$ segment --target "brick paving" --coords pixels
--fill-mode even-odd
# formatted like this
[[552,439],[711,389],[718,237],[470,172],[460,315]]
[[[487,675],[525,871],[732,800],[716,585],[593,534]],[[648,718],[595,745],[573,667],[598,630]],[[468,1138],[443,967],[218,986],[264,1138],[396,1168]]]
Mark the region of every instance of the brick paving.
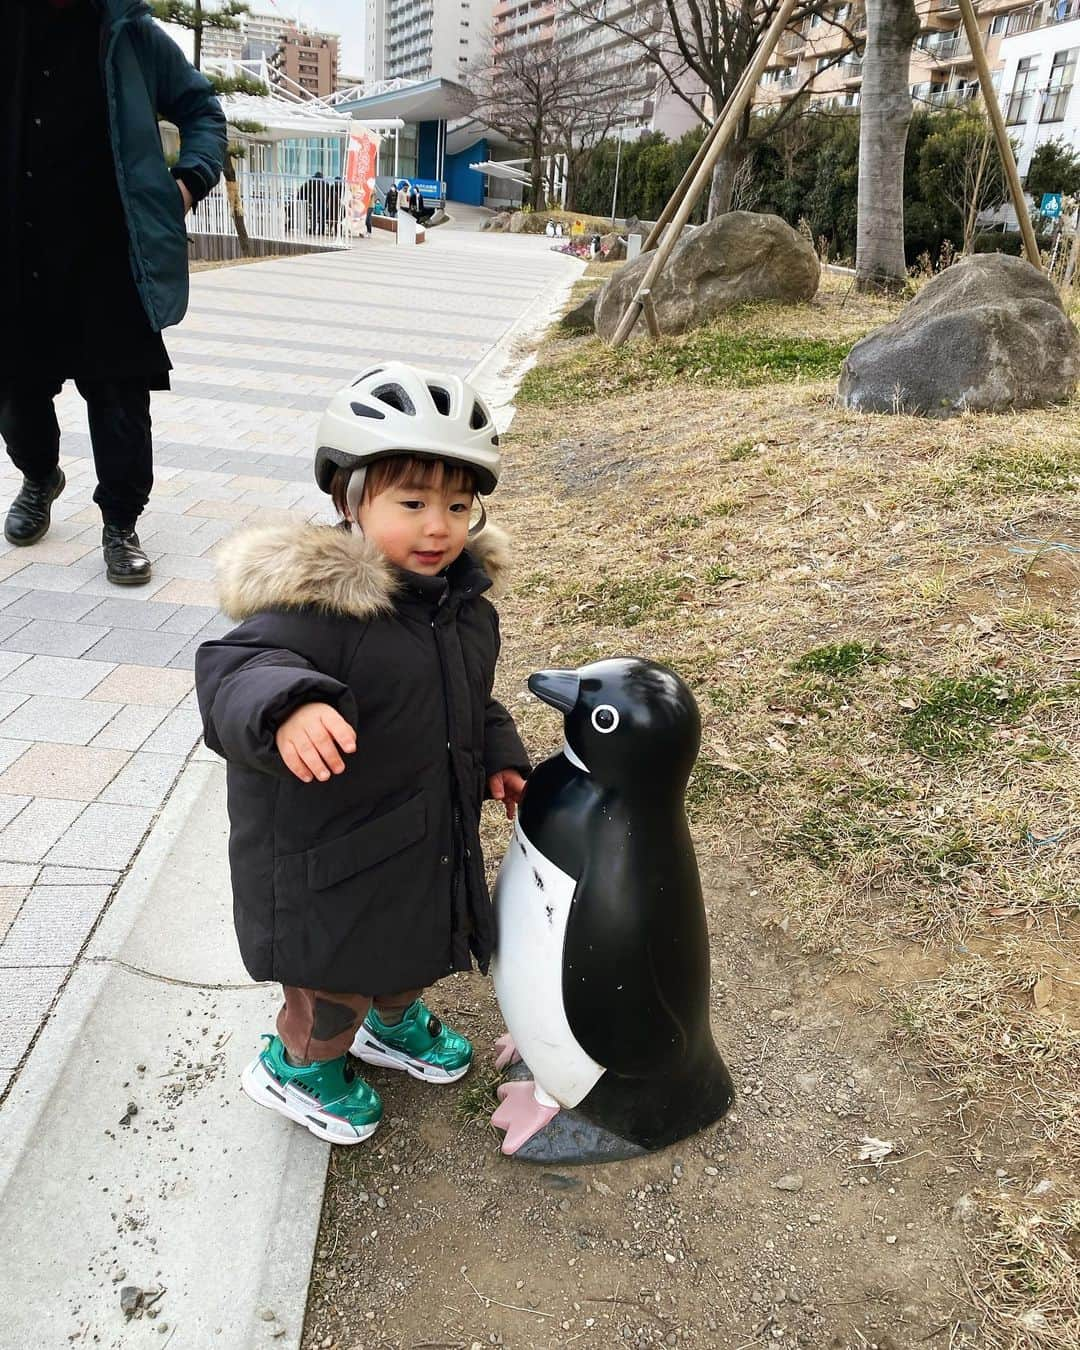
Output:
[[[332,391],[368,362],[392,356],[467,376],[531,305],[573,274],[572,265],[536,239],[444,230],[425,246],[406,251],[377,235],[348,251],[197,273],[188,318],[166,336],[174,368],[171,393],[153,395],[156,489],[138,530],[155,569],[149,585],[128,592],[105,581],[84,405],[70,386],[58,401],[67,489],[54,506],[52,530],[39,545],[18,550],[0,539],[0,1101],[8,1091],[82,948],[189,757],[204,756],[191,676],[196,648],[229,626],[218,612],[213,582],[215,546],[243,522],[307,519],[325,510],[325,501],[311,483],[312,446],[318,417]],[[13,496],[20,480],[5,456],[0,464],[0,510]]]

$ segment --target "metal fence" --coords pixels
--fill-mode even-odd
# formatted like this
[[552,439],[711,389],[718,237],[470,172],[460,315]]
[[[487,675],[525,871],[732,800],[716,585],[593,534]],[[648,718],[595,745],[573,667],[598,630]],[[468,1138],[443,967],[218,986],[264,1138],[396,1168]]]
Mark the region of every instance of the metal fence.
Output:
[[[346,248],[350,237],[347,221],[348,193],[341,180],[297,175],[250,172],[237,165],[237,186],[247,234],[253,239]],[[189,234],[235,236],[236,230],[226,184],[222,181],[187,217]]]

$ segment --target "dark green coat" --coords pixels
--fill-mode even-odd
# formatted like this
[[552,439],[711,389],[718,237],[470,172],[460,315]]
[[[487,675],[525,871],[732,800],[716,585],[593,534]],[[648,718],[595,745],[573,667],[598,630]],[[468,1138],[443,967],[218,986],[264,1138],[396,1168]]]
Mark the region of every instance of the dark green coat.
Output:
[[[119,190],[129,234],[133,278],[152,327],[156,330],[178,323],[186,312],[188,297],[187,235],[174,173],[203,197],[219,181],[226,145],[226,119],[206,78],[194,69],[171,37],[153,21],[146,0],[103,0],[103,59],[111,141]],[[180,132],[181,152],[172,174],[165,162],[155,112],[175,124]]]

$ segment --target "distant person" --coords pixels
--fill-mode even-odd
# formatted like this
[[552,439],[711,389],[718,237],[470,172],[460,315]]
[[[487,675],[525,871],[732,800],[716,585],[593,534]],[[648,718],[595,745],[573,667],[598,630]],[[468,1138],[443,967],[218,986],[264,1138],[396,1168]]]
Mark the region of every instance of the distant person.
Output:
[[399,195],[396,185],[392,184],[385,193],[384,206],[385,213],[388,217],[392,218],[396,217],[398,209],[398,199]]
[[[4,534],[10,545],[31,546],[48,533],[53,503],[66,486],[59,463],[60,431],[52,401],[71,378],[87,404],[107,579],[132,586],[149,582],[152,567],[135,530],[154,483],[149,391],[168,389],[170,364],[160,331],[182,320],[188,301],[188,243],[184,215],[218,183],[226,145],[226,119],[208,83],[142,6],[119,0],[15,0],[4,6],[4,82],[1,97],[0,171],[4,208],[0,222],[0,435],[24,482],[6,516]],[[156,113],[173,122],[180,131],[180,153],[170,172],[164,159]]]
[[414,186],[412,193],[412,199],[411,212],[418,223],[426,223],[435,214],[434,210],[425,206],[424,198],[419,188]]
[[338,176],[328,182],[327,187],[327,209],[324,233],[333,235],[337,234],[341,223],[342,207],[344,199],[344,182],[342,176]]
[[298,198],[307,204],[307,233],[320,235],[325,234],[328,209],[328,185],[321,171],[316,171],[311,178],[302,185],[297,194]]

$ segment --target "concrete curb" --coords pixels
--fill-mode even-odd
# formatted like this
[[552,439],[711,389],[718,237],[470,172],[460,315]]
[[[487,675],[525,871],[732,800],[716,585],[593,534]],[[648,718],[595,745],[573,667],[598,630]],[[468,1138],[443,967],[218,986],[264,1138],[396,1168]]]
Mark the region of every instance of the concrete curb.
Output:
[[[230,920],[223,765],[194,761],[188,765],[132,870],[88,946],[6,1105],[0,1159],[0,1220],[7,1245],[0,1275],[1,1350],[61,1350],[84,1342],[123,1350],[153,1346],[197,1350],[214,1345],[244,1350],[299,1346],[330,1149],[302,1130],[249,1103],[239,1090],[238,1075],[272,1025],[277,989],[252,984],[238,962]],[[126,1285],[165,1291],[152,1307],[158,1315],[124,1319],[119,1293]]]
[[576,280],[581,276],[588,264],[566,254],[567,268],[566,280],[554,290],[539,294],[518,319],[507,329],[498,342],[473,369],[469,378],[491,407],[500,434],[505,433],[511,425],[516,408],[513,402],[523,377],[536,361],[536,342],[524,356],[516,355],[513,349],[517,344],[539,338],[547,327],[559,316]]

